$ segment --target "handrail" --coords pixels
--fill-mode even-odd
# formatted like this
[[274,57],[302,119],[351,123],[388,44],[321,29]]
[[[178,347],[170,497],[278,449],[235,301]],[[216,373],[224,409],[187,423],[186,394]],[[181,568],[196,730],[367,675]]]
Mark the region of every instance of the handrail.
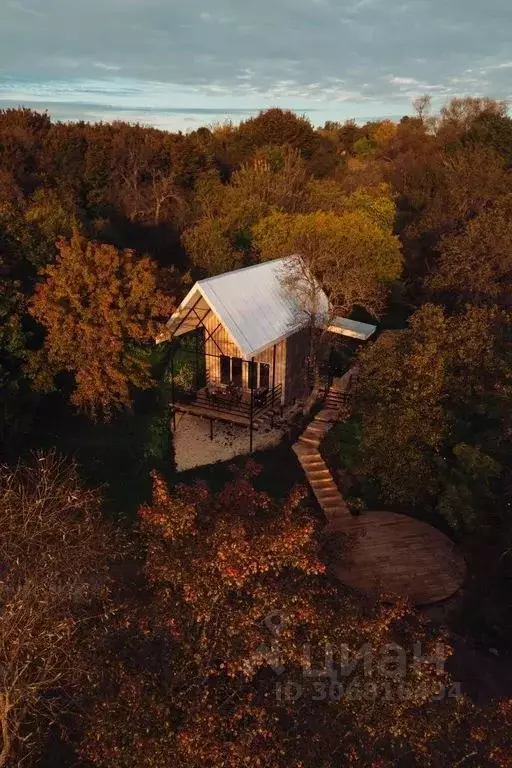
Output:
[[[195,392],[195,397],[191,402],[197,405],[206,407],[211,410],[238,415],[250,419],[251,413],[251,403],[239,401],[231,399],[227,396],[219,400],[214,395],[213,397],[208,394],[208,385],[217,384],[221,382],[207,377],[207,386],[204,388]],[[282,385],[280,384],[273,388],[269,388],[267,392],[264,396],[257,396],[257,389],[251,395],[251,389],[246,387],[241,389],[241,396],[244,393],[249,394],[254,398],[252,413],[254,419],[273,406],[280,406],[281,402],[282,389]],[[185,401],[184,393],[179,391],[175,393],[177,403]]]

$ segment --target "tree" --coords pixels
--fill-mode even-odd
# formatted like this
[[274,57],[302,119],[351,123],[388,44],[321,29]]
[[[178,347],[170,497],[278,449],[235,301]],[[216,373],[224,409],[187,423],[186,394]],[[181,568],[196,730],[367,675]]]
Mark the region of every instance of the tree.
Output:
[[339,214],[347,212],[361,212],[367,214],[380,228],[392,231],[395,222],[396,208],[393,195],[388,184],[382,184],[372,187],[360,187],[348,195],[342,185],[334,180],[330,179],[320,180],[314,179],[308,183],[309,196],[307,206],[310,211],[315,211],[319,210]]
[[370,136],[372,140],[377,146],[377,150],[382,151],[394,137],[397,131],[397,124],[391,120],[381,120],[370,124]]
[[9,173],[17,185],[26,195],[34,191],[43,176],[42,155],[45,140],[51,125],[50,119],[47,113],[39,113],[26,108],[0,110],[0,165],[3,171]]
[[484,112],[473,120],[464,140],[469,143],[482,144],[488,146],[504,158],[506,167],[510,168],[512,164],[512,119],[506,114],[491,112]]
[[430,198],[416,227],[417,232],[422,233],[433,231],[437,236],[455,231],[496,199],[509,191],[509,181],[502,157],[487,146],[469,145],[454,149],[441,157],[442,162],[435,169],[435,177]]
[[209,274],[218,274],[235,268],[253,259],[253,247],[252,228],[260,220],[274,211],[296,212],[305,208],[307,197],[307,181],[309,177],[305,164],[298,152],[288,147],[271,146],[261,148],[255,152],[253,158],[232,175],[230,184],[222,185],[218,176],[210,173],[203,175],[198,184],[196,194],[196,205],[199,215],[199,221],[183,233],[182,242],[194,264]]
[[245,164],[234,174],[226,191],[226,209],[235,211],[242,201],[249,201],[253,200],[266,207],[267,212],[275,209],[293,213],[303,210],[305,198],[305,189],[309,176],[306,165],[296,150],[285,145],[283,146],[266,146],[258,150],[249,162]]
[[81,686],[87,685],[89,671],[83,651],[88,645],[88,635],[98,616],[107,615],[110,610],[110,562],[123,551],[122,539],[101,520],[98,494],[82,488],[75,468],[52,454],[39,454],[29,464],[0,468],[0,603],[2,610],[0,626],[0,767],[20,765],[40,750],[48,731],[62,720],[72,707]]
[[511,307],[512,253],[510,246],[512,239],[512,195],[509,194],[497,200],[479,213],[476,217],[469,220],[461,232],[445,236],[439,245],[440,256],[427,280],[429,287],[447,297],[450,302],[496,303],[504,308]]
[[182,234],[182,242],[193,264],[208,275],[214,275],[235,269],[243,265],[243,254],[235,248],[230,238],[229,228],[220,219],[206,218]]
[[[296,491],[281,505],[253,486],[257,467],[250,463],[217,494],[202,484],[169,492],[162,478],[154,472],[153,501],[140,509],[141,527],[147,543],[146,577],[152,587],[138,616],[127,619],[119,637],[128,648],[127,658],[110,659],[103,698],[97,699],[81,748],[82,756],[98,765],[131,768],[142,763],[158,768],[168,765],[169,753],[178,767],[236,768],[243,765],[307,768],[330,763],[337,749],[349,765],[379,765],[379,760],[396,759],[403,753],[435,758],[444,751],[463,757],[466,739],[453,746],[449,737],[467,714],[463,700],[451,699],[433,705],[432,698],[450,681],[441,661],[451,653],[444,636],[431,631],[403,605],[359,604],[340,586],[326,579],[308,512],[299,506],[303,494]],[[342,680],[344,696],[318,695],[332,683],[327,673],[315,672],[316,664],[327,661],[330,647],[333,651],[333,665],[348,668]],[[413,644],[421,639],[422,662],[413,661]],[[278,692],[283,690],[301,691],[297,699]]]
[[381,228],[364,213],[356,210],[338,215],[321,212],[295,215],[275,214],[261,221],[254,229],[256,243],[263,259],[299,254],[309,270],[321,284],[327,294],[333,315],[349,315],[356,306],[364,307],[370,314],[377,316],[382,312],[388,287],[394,281],[398,279],[401,269],[400,246],[398,240],[391,232]]
[[417,97],[413,100],[413,107],[414,111],[419,119],[423,122],[428,116],[430,112],[431,108],[432,98],[430,94],[424,94]]
[[311,158],[316,142],[316,134],[311,124],[307,118],[298,116],[293,111],[273,108],[261,112],[255,117],[241,123],[238,130],[240,137],[247,142],[253,150],[264,145],[287,145],[296,150],[305,158]]
[[157,266],[148,258],[137,258],[133,251],[120,251],[111,246],[88,241],[75,232],[70,242],[60,241],[56,263],[43,271],[43,282],[39,283],[30,304],[30,312],[46,329],[44,348],[32,356],[30,367],[36,386],[43,389],[50,387],[54,376],[61,370],[74,374],[75,386],[71,399],[74,404],[94,417],[109,417],[114,409],[131,406],[131,387],[147,388],[152,384],[147,356],[141,353],[141,345],[154,339],[157,334],[158,321],[168,318],[171,310],[169,300],[157,287]]
[[22,364],[26,357],[26,345],[27,341],[22,322],[26,307],[25,298],[20,289],[20,281],[14,280],[11,272],[0,257],[0,274],[2,278],[0,284],[0,454],[5,455],[11,446],[19,447],[19,440],[25,431],[31,416],[31,409],[25,380],[23,375]]
[[495,514],[500,492],[496,480],[501,474],[509,448],[508,427],[512,379],[510,354],[506,342],[510,329],[510,317],[495,307],[467,307],[450,318],[440,306],[425,304],[411,317],[408,329],[384,335],[360,356],[361,370],[356,390],[355,411],[361,421],[359,468],[363,475],[376,480],[383,496],[388,501],[425,508],[437,508],[458,531],[478,529],[487,514]]
[[437,130],[446,142],[452,141],[456,138],[463,135],[470,130],[473,123],[484,115],[507,116],[508,106],[507,101],[500,101],[487,97],[477,97],[465,96],[463,97],[455,97],[447,104],[442,106]]

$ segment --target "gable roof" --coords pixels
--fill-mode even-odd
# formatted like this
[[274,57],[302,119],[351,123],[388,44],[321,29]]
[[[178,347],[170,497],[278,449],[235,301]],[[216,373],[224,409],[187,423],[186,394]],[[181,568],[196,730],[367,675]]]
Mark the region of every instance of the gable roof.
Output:
[[[307,325],[309,318],[308,310],[302,304],[299,291],[292,290],[285,283],[293,268],[294,257],[290,256],[235,270],[196,282],[166,325],[171,335],[179,335],[192,329],[185,319],[190,308],[207,305],[217,316],[234,341],[248,359],[286,338]],[[328,299],[319,287],[316,299],[319,316],[328,317]],[[198,324],[195,320],[192,327]]]

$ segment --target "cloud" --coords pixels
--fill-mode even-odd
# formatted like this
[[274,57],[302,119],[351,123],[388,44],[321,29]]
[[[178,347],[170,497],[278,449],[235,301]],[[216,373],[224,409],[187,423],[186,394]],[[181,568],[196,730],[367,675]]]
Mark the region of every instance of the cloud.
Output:
[[6,0],[0,3],[0,98],[28,103],[68,103],[69,112],[75,114],[75,104],[103,104],[105,110],[120,108],[139,111],[172,108],[217,108],[219,103],[234,116],[273,105],[292,107],[311,114],[315,121],[325,114],[334,119],[371,115],[398,114],[408,111],[411,96],[431,92],[436,104],[459,92],[507,98],[510,94],[509,74],[511,69],[509,31],[512,27],[512,6],[508,0],[489,0],[484,8],[478,0],[357,0],[343,4],[335,0],[260,0],[256,3],[217,0],[214,6],[199,0],[91,0]]
[[397,85],[419,85],[419,81],[414,78],[408,77],[401,77],[389,76],[389,83]]
[[35,16],[40,18],[45,16],[45,13],[21,2],[20,0],[9,0],[7,6],[15,11],[30,15]]
[[106,71],[120,71],[121,67],[116,65],[104,63],[105,62],[96,61],[92,64],[97,68]]

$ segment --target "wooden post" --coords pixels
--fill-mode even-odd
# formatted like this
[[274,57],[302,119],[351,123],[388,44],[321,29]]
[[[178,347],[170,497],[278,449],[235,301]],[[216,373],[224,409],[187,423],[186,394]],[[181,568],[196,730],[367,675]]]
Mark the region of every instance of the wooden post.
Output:
[[171,402],[172,412],[173,426],[174,432],[176,429],[176,422],[175,399],[175,392],[174,369],[174,350],[171,346],[171,354],[170,358],[171,368]]
[[198,383],[199,359],[199,341],[198,328],[196,328],[195,335],[195,390],[197,393],[198,387]]
[[254,356],[251,361],[249,374],[250,378],[250,390],[251,394],[250,405],[250,454],[253,450],[253,425],[254,403]]
[[273,349],[272,377],[272,396],[271,405],[272,409],[271,420],[271,426],[274,427],[274,410],[275,388],[275,380],[276,358],[276,344],[274,344]]

